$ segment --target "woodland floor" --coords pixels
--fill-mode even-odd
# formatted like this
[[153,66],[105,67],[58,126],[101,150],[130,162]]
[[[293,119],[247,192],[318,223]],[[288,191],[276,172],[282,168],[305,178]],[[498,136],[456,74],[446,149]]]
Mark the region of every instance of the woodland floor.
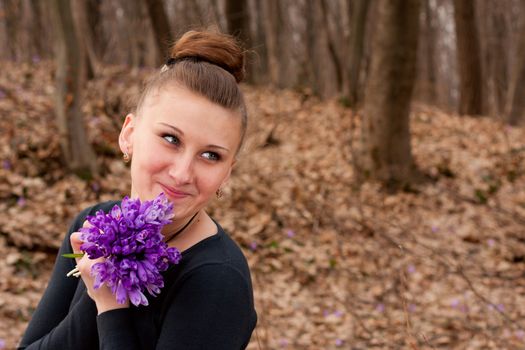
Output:
[[[510,127],[494,119],[462,117],[415,104],[411,118],[412,144],[415,161],[428,180],[397,193],[389,193],[373,183],[359,183],[354,175],[352,159],[358,134],[359,117],[335,101],[322,102],[301,92],[244,87],[252,118],[248,142],[223,198],[211,204],[210,211],[241,245],[251,265],[259,322],[248,349],[521,349],[525,347],[525,128]],[[0,85],[0,256],[0,348],[15,348],[44,289],[54,261],[57,248],[73,216],[87,205],[125,195],[129,185],[128,170],[120,159],[116,143],[119,126],[126,112],[125,100],[136,92],[144,71],[132,76],[126,69],[108,68],[103,77],[89,83],[84,110],[90,137],[97,151],[103,176],[87,181],[66,173],[61,165],[58,134],[53,118],[53,70],[49,62],[31,66],[3,62]]]

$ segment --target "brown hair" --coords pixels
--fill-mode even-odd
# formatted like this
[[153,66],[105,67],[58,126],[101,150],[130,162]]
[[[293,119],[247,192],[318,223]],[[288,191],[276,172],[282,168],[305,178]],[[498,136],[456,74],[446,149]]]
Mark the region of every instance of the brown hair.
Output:
[[247,126],[247,113],[243,96],[238,85],[244,78],[244,52],[237,40],[230,35],[209,31],[187,31],[172,47],[170,57],[164,67],[147,81],[137,103],[137,114],[145,99],[153,90],[157,90],[169,84],[178,84],[189,90],[205,97],[212,102],[228,109],[241,112],[241,139],[237,152],[242,147]]

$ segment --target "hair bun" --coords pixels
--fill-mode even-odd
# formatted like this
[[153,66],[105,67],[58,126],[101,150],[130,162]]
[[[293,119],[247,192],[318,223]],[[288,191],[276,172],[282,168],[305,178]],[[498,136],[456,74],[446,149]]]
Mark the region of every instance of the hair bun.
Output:
[[244,52],[239,43],[233,36],[216,32],[206,31],[188,31],[172,46],[170,58],[176,60],[182,60],[186,58],[193,58],[214,64],[224,69],[233,75],[238,83],[242,81],[245,75],[244,64]]

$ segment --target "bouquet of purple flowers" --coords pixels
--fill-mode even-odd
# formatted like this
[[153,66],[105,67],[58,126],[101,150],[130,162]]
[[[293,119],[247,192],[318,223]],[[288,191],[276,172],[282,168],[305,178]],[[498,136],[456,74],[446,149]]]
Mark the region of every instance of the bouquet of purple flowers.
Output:
[[138,199],[130,199],[126,197],[121,201],[121,206],[115,205],[107,215],[100,209],[95,215],[86,217],[91,226],[80,228],[81,238],[84,242],[79,248],[86,253],[91,260],[104,257],[105,261],[94,264],[91,273],[95,279],[93,288],[97,289],[105,283],[116,297],[118,303],[125,303],[127,298],[136,306],[140,304],[148,306],[148,301],[143,292],[146,290],[153,296],[159,293],[164,284],[161,272],[166,270],[170,264],[177,264],[181,258],[180,252],[175,247],[168,247],[164,241],[161,231],[162,227],[171,222],[173,206],[162,192],[155,200],[142,202]]

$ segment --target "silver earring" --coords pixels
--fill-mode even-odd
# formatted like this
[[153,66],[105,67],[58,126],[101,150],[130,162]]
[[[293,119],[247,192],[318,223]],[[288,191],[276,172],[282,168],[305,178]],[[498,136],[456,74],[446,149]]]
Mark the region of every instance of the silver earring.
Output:
[[123,157],[124,164],[125,163],[129,163],[131,159],[130,155],[126,152],[124,152]]

